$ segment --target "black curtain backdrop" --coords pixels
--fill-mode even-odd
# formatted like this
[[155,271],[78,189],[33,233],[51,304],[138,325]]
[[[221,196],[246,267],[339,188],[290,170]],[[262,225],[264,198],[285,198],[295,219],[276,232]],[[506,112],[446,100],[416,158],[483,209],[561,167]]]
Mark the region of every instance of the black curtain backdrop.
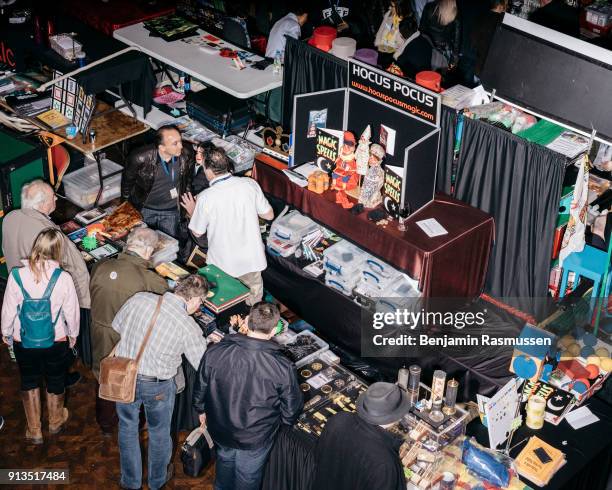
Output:
[[496,224],[496,236],[489,266],[485,291],[494,297],[517,302],[513,305],[539,318],[537,298],[546,298],[551,259],[551,250],[561,191],[567,159],[559,154],[480,121],[465,118],[461,150],[458,163],[456,191],[455,197],[492,215]]
[[436,182],[436,190],[451,196],[451,182],[454,147],[457,112],[453,109],[446,106],[442,105],[440,125],[440,142],[439,146]]
[[283,73],[282,118],[282,126],[286,128],[290,127],[292,119],[293,103],[294,95],[346,87],[347,83],[347,62],[311,46],[306,42],[287,37],[285,52],[285,61]]

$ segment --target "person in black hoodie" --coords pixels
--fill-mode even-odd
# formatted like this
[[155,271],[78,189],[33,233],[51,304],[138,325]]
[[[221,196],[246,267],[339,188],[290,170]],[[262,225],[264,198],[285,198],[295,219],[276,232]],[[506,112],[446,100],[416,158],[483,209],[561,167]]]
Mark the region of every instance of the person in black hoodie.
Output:
[[218,343],[208,347],[199,367],[194,394],[194,407],[199,414],[201,423],[206,423],[216,446],[216,471],[215,490],[259,490],[264,466],[280,425],[294,425],[303,407],[303,400],[294,366],[283,353],[279,345],[271,340],[280,317],[277,307],[271,303],[260,302],[252,306],[248,319],[248,332],[246,336],[241,334],[227,335]]
[[451,69],[458,65],[460,55],[461,43],[461,26],[457,7],[456,0],[438,0],[427,4],[424,9],[419,28],[420,32],[424,35],[432,42],[434,50],[432,58],[432,70],[445,69]]

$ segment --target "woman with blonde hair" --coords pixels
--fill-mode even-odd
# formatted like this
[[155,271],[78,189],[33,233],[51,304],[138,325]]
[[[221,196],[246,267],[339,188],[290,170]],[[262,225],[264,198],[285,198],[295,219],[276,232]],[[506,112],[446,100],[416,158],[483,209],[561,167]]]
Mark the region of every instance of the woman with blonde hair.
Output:
[[61,268],[63,238],[60,230],[46,227],[35,239],[30,256],[22,262],[22,267],[13,268],[9,277],[3,301],[1,316],[1,329],[3,342],[13,346],[21,380],[21,395],[27,421],[26,440],[34,444],[42,444],[40,381],[43,377],[46,383],[49,432],[55,434],[61,431],[69,416],[68,410],[64,406],[64,380],[67,362],[79,332],[79,305],[76,290],[71,276]]
[[461,42],[461,27],[456,0],[437,0],[427,4],[424,9],[419,28],[421,34],[429,40],[433,47],[432,60],[432,69],[452,69],[457,66],[459,61]]

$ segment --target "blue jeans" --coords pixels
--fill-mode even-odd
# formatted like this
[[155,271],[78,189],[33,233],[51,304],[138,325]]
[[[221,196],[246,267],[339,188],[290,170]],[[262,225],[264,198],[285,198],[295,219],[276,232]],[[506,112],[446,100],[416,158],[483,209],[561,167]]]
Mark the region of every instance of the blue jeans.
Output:
[[131,403],[116,403],[119,420],[119,442],[121,473],[121,485],[127,488],[138,488],[142,486],[142,462],[139,435],[139,421],[140,405],[144,405],[145,414],[148,426],[148,483],[150,489],[159,489],[165,484],[167,477],[167,467],[171,459],[172,451],[172,443],[170,427],[175,399],[176,387],[173,379],[160,382],[148,382],[137,379],[135,401]]
[[259,490],[263,474],[264,466],[267,460],[272,444],[269,444],[259,449],[251,450],[244,450],[229,448],[217,445],[216,448],[216,461],[215,468],[216,476],[214,490]]
[[178,228],[180,221],[180,213],[178,209],[166,210],[157,210],[143,207],[141,211],[145,222],[151,228],[159,230],[174,238],[176,238],[178,234]]

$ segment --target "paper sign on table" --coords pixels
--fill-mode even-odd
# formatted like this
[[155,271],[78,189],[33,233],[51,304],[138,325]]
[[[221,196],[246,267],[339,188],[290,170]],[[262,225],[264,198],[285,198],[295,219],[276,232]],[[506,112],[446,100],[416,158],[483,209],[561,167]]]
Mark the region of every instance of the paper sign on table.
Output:
[[430,237],[434,237],[444,235],[448,233],[448,231],[434,218],[430,218],[425,220],[419,221],[416,224]]
[[573,429],[579,429],[583,427],[587,426],[600,420],[597,416],[592,413],[588,407],[584,406],[571,412],[564,417]]

